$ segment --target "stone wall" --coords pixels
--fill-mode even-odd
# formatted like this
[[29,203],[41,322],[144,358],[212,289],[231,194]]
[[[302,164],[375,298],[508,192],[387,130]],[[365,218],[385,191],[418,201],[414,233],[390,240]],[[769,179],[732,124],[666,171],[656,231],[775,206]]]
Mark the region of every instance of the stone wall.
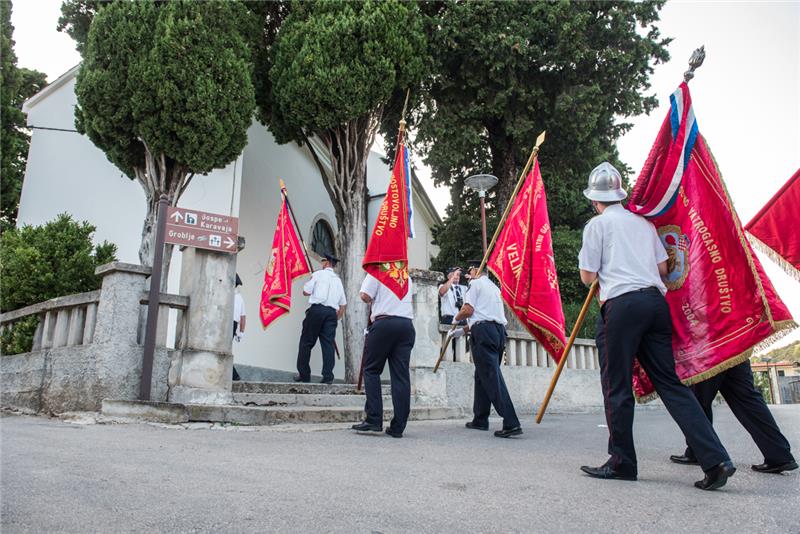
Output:
[[[97,273],[104,278],[96,303],[97,313],[90,315],[64,306],[65,299],[54,299],[40,305],[40,329],[34,342],[38,350],[21,354],[0,357],[0,376],[2,387],[0,402],[4,406],[37,412],[54,413],[83,410],[99,410],[102,399],[138,399],[141,373],[142,347],[138,342],[139,314],[149,268],[136,265],[114,262],[98,268]],[[174,352],[162,346],[157,348],[154,358],[152,399],[167,400],[167,375]],[[76,330],[76,321],[82,321],[83,330],[93,333],[87,339],[64,334]],[[57,316],[58,320],[50,321],[49,316]],[[95,321],[93,325],[87,325],[89,320]],[[11,314],[4,314],[4,320]]]

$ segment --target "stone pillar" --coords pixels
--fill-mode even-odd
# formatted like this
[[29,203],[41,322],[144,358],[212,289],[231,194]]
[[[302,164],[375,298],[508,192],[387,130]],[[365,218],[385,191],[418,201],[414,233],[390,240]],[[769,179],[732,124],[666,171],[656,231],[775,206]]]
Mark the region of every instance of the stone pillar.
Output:
[[173,361],[169,374],[169,401],[183,403],[223,404],[232,403],[231,387],[233,362],[232,347],[232,322],[236,255],[187,247],[183,249],[180,289],[179,293],[190,297],[189,309],[185,313],[185,324],[179,342],[181,355]]
[[432,370],[437,360],[441,346],[441,335],[439,331],[439,304],[438,287],[444,280],[444,275],[440,272],[415,269],[410,269],[410,275],[413,281],[413,295],[414,325],[416,333],[415,343],[411,356],[410,368],[413,394],[416,402],[429,406],[442,406],[447,404],[446,373],[441,368],[435,375]]
[[[95,273],[103,277],[99,302],[97,306],[96,319],[92,343],[87,347],[97,368],[95,391],[98,402],[102,399],[123,399],[130,400],[138,398],[141,375],[143,351],[137,341],[140,315],[141,299],[146,287],[146,281],[151,271],[150,267],[119,262],[113,262],[98,267]],[[162,379],[160,384],[158,377],[165,375],[168,364],[165,357],[154,361],[153,400],[164,400],[166,392],[166,381]]]

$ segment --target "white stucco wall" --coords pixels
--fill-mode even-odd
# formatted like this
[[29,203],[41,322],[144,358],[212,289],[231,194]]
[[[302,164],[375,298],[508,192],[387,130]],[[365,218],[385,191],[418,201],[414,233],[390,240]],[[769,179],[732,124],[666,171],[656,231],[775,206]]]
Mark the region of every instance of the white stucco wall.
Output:
[[[145,194],[139,183],[128,178],[107,159],[104,153],[85,136],[77,133],[33,128],[17,224],[40,225],[55,218],[59,213],[66,212],[79,221],[87,221],[96,226],[95,242],[109,241],[118,245],[117,257],[122,262],[138,263],[142,224],[146,213]],[[237,215],[239,207],[238,191],[241,179],[241,161],[237,160],[223,169],[218,169],[206,176],[196,175],[179,202],[179,206],[189,206],[198,210]],[[74,77],[29,108],[27,122],[31,126],[74,130],[75,82]],[[169,280],[169,290],[177,293],[180,268],[180,252],[175,250]]]

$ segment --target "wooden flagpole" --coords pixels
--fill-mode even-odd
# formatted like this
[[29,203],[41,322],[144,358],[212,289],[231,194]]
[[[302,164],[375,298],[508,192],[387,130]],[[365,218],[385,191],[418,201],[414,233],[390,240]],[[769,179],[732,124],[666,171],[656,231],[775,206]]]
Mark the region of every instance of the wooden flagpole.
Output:
[[[399,122],[399,131],[395,151],[395,158],[400,147],[404,139],[406,123],[405,116],[410,95],[410,88],[408,88],[405,98],[403,108],[401,112],[401,118]],[[356,391],[359,392],[362,390],[363,382],[366,351],[366,334],[364,337],[364,342]],[[368,329],[372,325],[371,316],[371,305],[370,303],[368,314]]]
[[569,339],[562,352],[560,360],[553,376],[547,392],[537,414],[536,423],[540,423],[564,366],[568,358],[568,354],[572,347],[593,299],[598,289],[598,280],[596,279],[591,285],[582,308],[577,318]]
[[[299,236],[310,271],[313,273],[313,268],[308,250],[302,234],[302,232],[297,222],[286,188],[285,182],[281,179],[279,180],[281,192],[286,202],[288,209],[296,230]],[[337,359],[341,361],[341,358],[338,346],[334,338],[333,343]]]
[[[542,132],[537,138],[536,143],[522,172],[519,177],[514,190],[506,205],[505,209],[493,235],[492,239],[483,256],[482,261],[477,272],[477,277],[481,274],[486,265],[490,253],[509,214],[514,201],[534,161],[537,157],[541,145],[544,141],[546,136],[546,132]],[[433,370],[436,373],[443,359],[450,341],[452,338],[451,333],[456,329],[458,325],[453,325],[441,348],[439,356]]]

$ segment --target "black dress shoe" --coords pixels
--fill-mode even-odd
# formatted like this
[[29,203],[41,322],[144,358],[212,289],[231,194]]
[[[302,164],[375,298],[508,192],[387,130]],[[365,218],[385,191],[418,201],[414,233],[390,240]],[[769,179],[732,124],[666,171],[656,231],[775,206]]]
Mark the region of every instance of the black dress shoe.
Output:
[[670,460],[676,464],[687,465],[699,465],[698,461],[695,457],[684,455],[670,455]]
[[782,464],[774,464],[764,463],[750,466],[752,470],[763,473],[770,473],[779,474],[784,471],[791,471],[797,469],[798,465],[796,461],[792,461]]
[[473,421],[472,421],[465,423],[465,427],[469,429],[488,431],[490,426],[486,425],[481,425],[477,424]]
[[385,433],[390,436],[394,438],[402,438],[403,436],[402,432],[397,432],[391,429],[391,427],[387,427],[385,430]]
[[300,376],[301,375],[296,375],[293,377],[293,381],[296,382],[309,383],[310,381],[310,379],[305,379]]
[[631,481],[637,481],[637,475],[626,474],[615,470],[606,464],[602,466],[598,467],[581,466],[581,470],[588,475],[595,478],[604,479],[613,479]]
[[361,432],[382,432],[382,426],[378,425],[374,425],[365,421],[360,423],[352,425],[351,429]]
[[519,426],[511,428],[499,430],[494,432],[494,436],[502,438],[508,438],[513,436],[517,436],[523,434],[523,432]]
[[319,382],[322,384],[326,384],[329,385],[333,383],[333,379],[327,380],[323,379]]
[[715,490],[725,485],[728,478],[732,476],[735,473],[736,469],[731,461],[725,461],[706,472],[704,479],[700,481],[696,481],[694,485],[698,488],[704,490]]

